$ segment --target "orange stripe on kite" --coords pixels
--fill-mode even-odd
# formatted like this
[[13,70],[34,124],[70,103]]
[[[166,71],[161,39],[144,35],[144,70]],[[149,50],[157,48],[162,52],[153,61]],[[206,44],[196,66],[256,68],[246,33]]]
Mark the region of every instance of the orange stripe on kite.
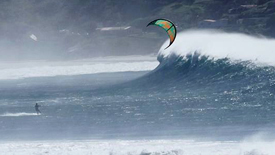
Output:
[[175,25],[170,21],[166,19],[158,19],[156,20],[155,20],[149,23],[147,26],[151,25],[155,25],[161,27],[161,28],[165,29],[165,30],[167,33],[169,37],[170,41],[170,43],[165,49],[172,45],[172,44],[174,41],[176,37],[177,31]]

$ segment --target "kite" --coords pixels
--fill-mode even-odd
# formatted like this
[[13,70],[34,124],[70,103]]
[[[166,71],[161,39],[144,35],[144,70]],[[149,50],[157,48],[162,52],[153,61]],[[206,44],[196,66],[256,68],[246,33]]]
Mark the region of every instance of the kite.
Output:
[[162,28],[167,32],[170,39],[170,44],[164,49],[166,49],[170,46],[171,46],[174,41],[176,37],[177,32],[176,27],[172,22],[166,19],[157,19],[153,21],[148,24],[147,27],[150,25],[154,25],[158,26]]
[[37,41],[38,41],[38,38],[33,34],[32,34],[29,36],[32,40]]

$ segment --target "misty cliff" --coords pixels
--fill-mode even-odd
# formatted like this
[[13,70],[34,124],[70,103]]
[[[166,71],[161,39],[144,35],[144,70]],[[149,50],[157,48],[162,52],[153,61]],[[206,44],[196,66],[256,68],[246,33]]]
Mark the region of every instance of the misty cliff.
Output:
[[[146,28],[147,23],[156,18],[168,18],[175,22],[179,31],[191,28],[198,28],[199,23],[204,22],[205,18],[213,21],[226,20],[226,24],[218,28],[228,31],[235,31],[253,34],[265,35],[271,37],[275,36],[275,0],[180,0],[121,0],[117,1],[113,0],[75,0],[71,1],[65,0],[19,0],[4,0],[0,2],[0,56],[1,60],[18,60],[41,59],[45,60],[62,59],[71,59],[113,55],[132,55],[156,53],[162,44],[167,38],[163,30],[156,28]],[[29,37],[33,35],[37,38]]]

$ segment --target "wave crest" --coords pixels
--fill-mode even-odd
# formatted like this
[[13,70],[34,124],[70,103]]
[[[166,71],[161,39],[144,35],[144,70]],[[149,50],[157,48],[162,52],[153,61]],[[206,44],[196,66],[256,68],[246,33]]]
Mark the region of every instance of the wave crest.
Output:
[[275,39],[268,39],[263,37],[259,37],[251,36],[243,34],[235,33],[228,33],[219,31],[209,30],[189,30],[189,31],[180,32],[172,46],[165,50],[164,48],[166,47],[168,41],[165,42],[161,48],[158,55],[158,60],[162,61],[163,58],[170,57],[174,54],[180,56],[185,56],[191,53],[198,52],[203,55],[207,55],[216,59],[228,58],[233,60],[248,61],[258,62],[261,63],[275,65],[274,60],[275,55],[274,51],[275,47]]

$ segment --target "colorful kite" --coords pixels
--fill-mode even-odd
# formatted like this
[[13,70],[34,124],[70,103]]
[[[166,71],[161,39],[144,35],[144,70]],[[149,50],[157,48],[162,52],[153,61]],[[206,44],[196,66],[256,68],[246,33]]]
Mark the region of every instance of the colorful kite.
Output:
[[164,29],[165,29],[166,33],[167,32],[170,39],[170,44],[164,49],[167,49],[174,41],[176,37],[177,31],[175,25],[170,21],[166,19],[157,19],[153,21],[148,24],[147,26],[151,25],[155,25],[160,27]]

